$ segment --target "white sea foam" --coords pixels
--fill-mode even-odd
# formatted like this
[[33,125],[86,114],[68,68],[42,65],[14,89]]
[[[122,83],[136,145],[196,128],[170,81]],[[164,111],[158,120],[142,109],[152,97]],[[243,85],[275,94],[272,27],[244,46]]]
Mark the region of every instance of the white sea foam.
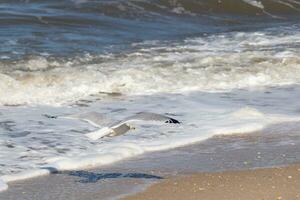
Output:
[[7,183],[10,182],[16,181],[18,180],[22,180],[30,178],[39,176],[48,175],[50,174],[50,171],[46,169],[37,169],[33,170],[30,170],[14,174],[10,175],[4,175],[0,177],[3,181]]
[[8,187],[8,186],[4,181],[0,179],[0,192],[1,192],[7,189]]
[[141,95],[159,93],[176,93],[194,91],[205,91],[209,92],[220,91],[227,91],[239,88],[247,88],[296,84],[300,82],[300,67],[299,49],[300,37],[298,27],[284,29],[282,34],[273,35],[271,30],[263,32],[245,33],[235,33],[216,35],[205,37],[188,39],[183,42],[163,45],[154,44],[144,48],[142,43],[135,46],[140,46],[137,51],[124,55],[110,55],[97,57],[88,55],[84,58],[80,58],[65,62],[47,61],[41,58],[35,58],[19,66],[25,65],[22,69],[0,74],[0,104],[22,104],[27,103],[55,105],[73,102],[99,92],[115,93],[116,92],[128,95]]
[[242,0],[245,2],[255,7],[262,9],[264,9],[264,6],[261,1],[251,0]]

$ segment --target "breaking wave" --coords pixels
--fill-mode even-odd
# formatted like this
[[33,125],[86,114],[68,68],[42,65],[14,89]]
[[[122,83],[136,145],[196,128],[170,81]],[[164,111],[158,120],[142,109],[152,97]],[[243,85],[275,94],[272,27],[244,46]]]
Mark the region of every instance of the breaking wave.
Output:
[[2,63],[0,78],[0,104],[5,105],[30,103],[39,104],[59,104],[68,103],[100,93],[120,93],[126,95],[144,95],[156,93],[177,93],[193,91],[203,91],[212,92],[244,88],[298,84],[300,80],[300,64],[299,51],[300,37],[295,28],[289,29],[279,35],[272,35],[272,30],[264,32],[245,33],[239,32],[187,39],[179,43],[168,43],[164,44],[154,41],[132,44],[137,50],[130,53],[118,54],[109,54],[96,56],[88,55],[70,60],[61,60],[53,58],[38,57],[11,63]]

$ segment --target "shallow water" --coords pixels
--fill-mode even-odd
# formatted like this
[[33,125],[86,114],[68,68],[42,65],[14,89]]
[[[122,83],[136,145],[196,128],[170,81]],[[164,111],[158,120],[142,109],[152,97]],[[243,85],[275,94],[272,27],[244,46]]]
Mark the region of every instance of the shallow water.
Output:
[[[294,122],[299,120],[300,70],[299,48],[300,44],[300,33],[299,16],[300,2],[295,0],[275,1],[255,1],[251,0],[229,1],[151,1],[147,0],[131,1],[66,1],[4,1],[0,6],[0,39],[3,44],[0,48],[0,174],[5,189],[5,183],[51,173],[51,169],[70,170],[106,165],[127,158],[155,151],[165,150],[205,140],[217,135],[243,133],[251,132],[263,129],[267,126],[284,122]],[[180,120],[182,124],[178,126],[156,126],[140,125],[138,129],[120,137],[108,138],[93,142],[83,135],[96,129],[83,122],[65,119],[47,119],[44,114],[63,116],[88,111],[97,111],[117,121],[139,111],[147,111],[165,114]]]
[[299,132],[299,124],[291,123],[285,123],[274,126],[270,126],[263,130],[255,133],[226,136],[216,136],[202,142],[196,144],[170,150],[148,153],[118,162],[108,166],[102,166],[95,169],[85,169],[63,172],[28,180],[10,183],[10,187],[7,191],[0,193],[0,198],[11,200],[21,199],[42,200],[51,198],[60,199],[94,199],[100,197],[105,200],[116,199],[141,191],[150,184],[162,180],[171,176],[186,175],[202,172],[214,172],[218,171],[250,169],[264,167],[276,167],[299,163],[300,159]]

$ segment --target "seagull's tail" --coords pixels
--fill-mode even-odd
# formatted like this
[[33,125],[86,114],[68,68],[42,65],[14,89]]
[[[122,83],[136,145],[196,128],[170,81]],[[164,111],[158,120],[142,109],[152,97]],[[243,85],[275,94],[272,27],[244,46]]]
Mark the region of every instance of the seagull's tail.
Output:
[[96,131],[85,134],[88,137],[92,140],[96,140],[112,133],[113,133],[113,129],[112,129],[108,127],[105,127],[101,129]]

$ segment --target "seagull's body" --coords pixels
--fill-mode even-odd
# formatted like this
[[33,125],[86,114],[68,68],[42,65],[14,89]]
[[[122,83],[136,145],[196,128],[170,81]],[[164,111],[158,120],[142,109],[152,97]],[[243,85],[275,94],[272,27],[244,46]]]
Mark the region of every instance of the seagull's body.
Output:
[[[112,123],[108,123],[107,119],[103,114],[95,112],[88,112],[90,113],[86,113],[71,115],[63,117],[63,118],[72,119],[78,119],[87,122],[96,127],[100,128],[99,130],[92,132],[86,134],[86,136],[93,140],[96,140],[105,136],[107,136],[111,137],[121,135],[132,129],[135,129],[131,124],[135,122],[139,122],[162,123],[168,123],[177,124],[181,123],[177,120],[164,115],[148,112],[141,112],[134,115],[128,117],[123,120],[116,122]],[[47,117],[54,118],[48,115],[44,115]],[[104,125],[107,124],[107,126]]]

